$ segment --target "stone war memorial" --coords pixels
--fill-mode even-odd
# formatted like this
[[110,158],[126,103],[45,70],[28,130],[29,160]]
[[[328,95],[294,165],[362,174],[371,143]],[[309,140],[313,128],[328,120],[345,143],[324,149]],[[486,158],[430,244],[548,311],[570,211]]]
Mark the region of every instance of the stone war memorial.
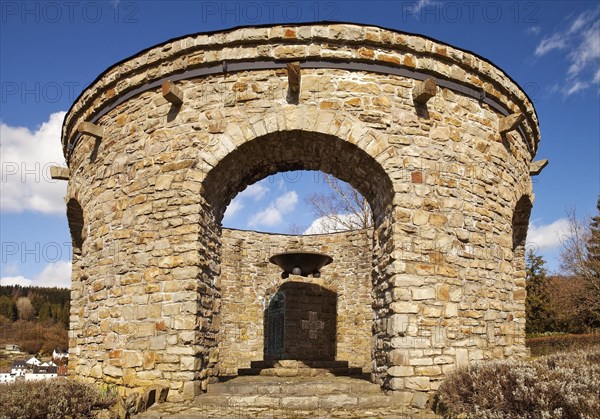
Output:
[[[535,109],[526,94],[506,73],[484,58],[433,39],[372,26],[325,22],[248,27],[186,36],[154,46],[106,69],[77,99],[66,116],[62,131],[62,145],[68,168],[54,168],[53,177],[68,180],[66,206],[73,247],[70,347],[72,375],[83,381],[115,384],[123,396],[156,388],[167,401],[208,403],[222,393],[235,394],[235,380],[299,378],[310,384],[328,376],[347,397],[335,406],[361,405],[361,397],[351,398],[350,376],[377,392],[378,401],[425,407],[448,372],[472,362],[525,356],[525,240],[533,198],[531,177],[540,172],[548,161],[534,161],[540,136]],[[316,235],[297,236],[225,229],[220,224],[229,202],[249,185],[272,174],[294,170],[318,170],[349,183],[369,201],[375,222],[372,229]],[[254,402],[293,407],[293,401],[268,399],[258,384],[243,387]],[[272,262],[277,254],[289,259],[291,253],[301,254],[291,270]],[[306,255],[316,255],[323,265],[303,272]],[[314,384],[315,403],[327,407]]]

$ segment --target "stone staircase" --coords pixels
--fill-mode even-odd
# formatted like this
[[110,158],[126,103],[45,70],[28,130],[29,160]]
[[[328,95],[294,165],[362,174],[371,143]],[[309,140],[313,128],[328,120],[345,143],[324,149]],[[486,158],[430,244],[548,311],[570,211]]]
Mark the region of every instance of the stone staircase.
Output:
[[[274,376],[239,376],[226,381],[209,385],[207,393],[196,397],[194,404],[198,406],[216,406],[234,408],[268,408],[307,412],[320,410],[343,409],[351,410],[368,408],[399,407],[405,406],[399,398],[385,395],[381,391],[379,386],[364,379],[353,377],[338,377],[323,374],[315,376],[298,375],[289,377],[274,374]],[[266,368],[263,372],[272,368]],[[311,370],[317,368],[305,368]]]
[[313,419],[342,418],[439,419],[433,412],[407,406],[409,401],[399,395],[387,395],[382,392],[379,385],[371,383],[369,374],[363,374],[362,368],[351,368],[346,361],[268,360],[252,362],[250,368],[238,369],[238,376],[220,377],[220,382],[208,385],[207,393],[197,396],[192,404],[165,403],[153,406],[138,417],[143,418],[161,419],[220,418],[286,419],[309,418]]

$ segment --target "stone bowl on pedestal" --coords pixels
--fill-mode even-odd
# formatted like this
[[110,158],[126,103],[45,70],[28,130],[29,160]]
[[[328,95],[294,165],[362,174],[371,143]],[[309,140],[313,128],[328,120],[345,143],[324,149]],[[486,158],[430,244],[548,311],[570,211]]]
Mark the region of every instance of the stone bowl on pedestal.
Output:
[[287,278],[291,274],[307,277],[311,275],[316,278],[320,277],[320,269],[324,266],[329,264],[334,260],[329,256],[324,254],[312,252],[290,252],[288,253],[282,253],[274,255],[269,259],[270,262],[277,265],[283,270],[282,277]]

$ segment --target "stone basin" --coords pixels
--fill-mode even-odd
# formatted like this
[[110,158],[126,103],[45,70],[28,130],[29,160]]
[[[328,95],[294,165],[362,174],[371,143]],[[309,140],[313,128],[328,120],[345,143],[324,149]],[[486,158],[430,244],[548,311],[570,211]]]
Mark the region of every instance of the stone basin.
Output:
[[282,253],[274,255],[269,259],[270,262],[279,266],[283,271],[283,275],[287,277],[291,274],[300,275],[306,277],[310,275],[316,277],[320,277],[320,269],[324,266],[330,264],[333,260],[329,255],[313,252],[290,252],[288,253]]

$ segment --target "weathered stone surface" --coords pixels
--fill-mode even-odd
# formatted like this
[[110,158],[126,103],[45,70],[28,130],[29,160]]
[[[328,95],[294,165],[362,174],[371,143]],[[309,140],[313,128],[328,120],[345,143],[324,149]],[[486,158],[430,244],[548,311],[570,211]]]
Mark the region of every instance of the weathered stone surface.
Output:
[[530,175],[532,176],[536,176],[540,174],[543,169],[547,166],[549,162],[546,158],[542,160],[534,161],[531,162],[530,169]]
[[183,94],[180,89],[176,86],[170,81],[166,81],[162,83],[162,94],[165,99],[171,103],[176,106],[181,106],[183,103]]
[[104,128],[90,122],[84,121],[79,124],[78,129],[77,129],[79,133],[90,135],[98,138],[102,138],[104,135]]
[[[534,110],[526,95],[499,69],[467,52],[417,36],[357,25],[317,23],[242,29],[190,37],[144,51],[109,70],[83,92],[65,118],[62,139],[70,174],[66,202],[73,247],[72,303],[70,341],[73,373],[87,380],[117,384],[127,395],[158,384],[168,386],[170,402],[193,398],[220,375],[230,374],[263,356],[264,305],[283,280],[267,259],[276,251],[315,250],[333,255],[335,263],[310,282],[336,292],[336,357],[371,372],[373,379],[404,397],[433,392],[442,375],[475,360],[527,355],[524,340],[524,247],[533,193],[530,177],[540,135]],[[376,220],[371,231],[300,237],[223,230],[220,224],[229,201],[248,185],[273,173],[300,168],[328,172],[350,183],[369,200]],[[229,61],[315,60],[321,58],[351,65],[357,61],[388,66],[403,65],[437,80],[444,79],[485,95],[516,116],[508,119],[474,97],[445,87],[427,105],[427,115],[412,102],[414,80],[402,76],[336,68],[303,68],[298,104],[286,101],[287,72],[281,66],[176,81],[183,103],[174,111],[162,96],[160,86],[144,91],[150,80],[160,82],[192,69],[218,67]],[[140,92],[112,108],[123,95],[139,87]],[[102,137],[102,141],[87,141],[86,135]],[[414,404],[421,405],[425,397],[418,395]]]
[[59,180],[68,180],[70,176],[70,172],[68,168],[56,166],[51,166],[50,169],[50,175],[52,179]]
[[[370,351],[371,343],[370,304],[371,282],[370,277],[371,265],[369,256],[371,243],[370,231],[359,231],[327,235],[305,236],[267,235],[249,231],[223,230],[221,276],[223,309],[222,313],[223,337],[219,345],[222,372],[236,375],[238,368],[249,368],[251,361],[262,360],[265,336],[264,305],[285,284],[294,281],[313,284],[327,290],[335,291],[337,298],[337,320],[335,326],[337,330],[336,349],[337,359],[349,362],[350,367],[362,367],[367,373],[371,366]],[[291,277],[283,281],[279,266],[264,262],[271,256],[278,253],[296,250],[310,251],[326,253],[333,257],[333,263],[323,268],[320,278]],[[298,348],[307,358],[310,352],[305,348]],[[305,296],[314,302],[316,298],[309,293]],[[282,360],[282,365],[295,362]],[[325,319],[324,315],[319,315],[319,319]]]
[[412,94],[414,101],[419,104],[425,104],[430,99],[435,96],[436,92],[436,81],[432,78],[428,78],[428,79],[421,81],[416,82]]

